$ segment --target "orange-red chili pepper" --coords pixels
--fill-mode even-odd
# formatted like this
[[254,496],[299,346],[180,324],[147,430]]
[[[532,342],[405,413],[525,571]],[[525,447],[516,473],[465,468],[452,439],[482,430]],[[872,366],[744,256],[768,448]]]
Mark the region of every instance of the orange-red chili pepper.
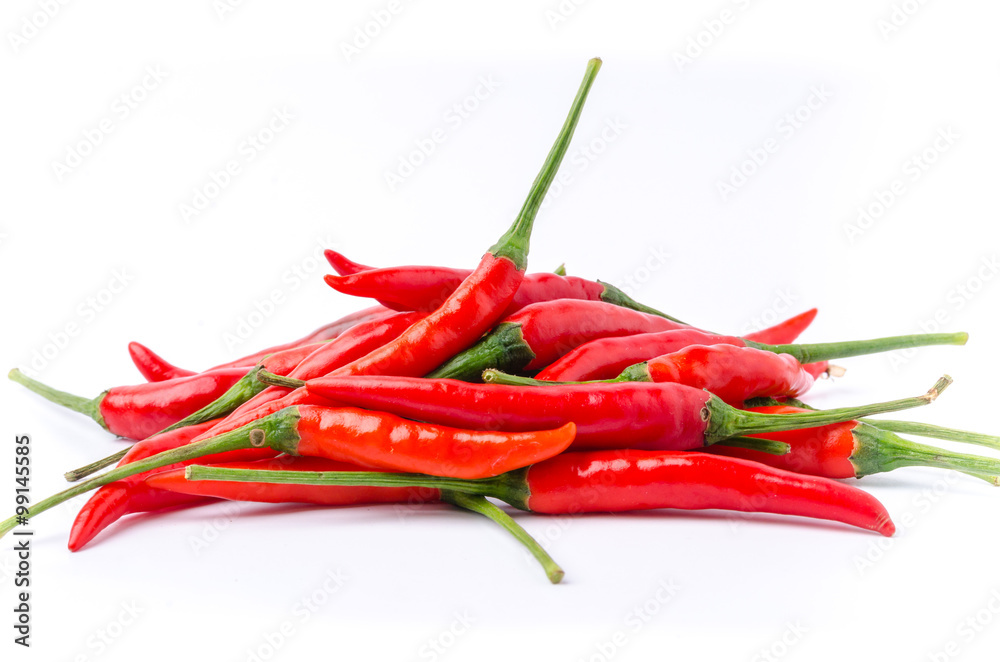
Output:
[[705,454],[662,451],[627,450],[565,453],[521,470],[488,479],[467,481],[412,474],[353,472],[252,471],[193,465],[186,470],[189,481],[220,480],[283,483],[304,486],[366,485],[381,487],[421,487],[443,489],[497,498],[523,510],[548,514],[575,514],[593,512],[619,512],[667,508],[690,510],[717,509],[790,515],[840,522],[890,536],[896,531],[886,508],[870,494],[836,481],[789,472],[748,461]]

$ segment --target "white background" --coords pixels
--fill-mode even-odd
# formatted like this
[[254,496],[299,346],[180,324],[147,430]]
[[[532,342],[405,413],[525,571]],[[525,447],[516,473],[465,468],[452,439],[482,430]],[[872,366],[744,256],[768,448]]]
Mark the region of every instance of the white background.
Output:
[[[338,295],[323,284],[319,248],[332,246],[365,263],[473,265],[512,219],[561,123],[589,56],[605,58],[563,170],[571,179],[537,218],[531,268],[546,271],[565,261],[570,273],[627,285],[636,297],[704,327],[734,332],[817,305],[822,313],[804,340],[820,341],[917,332],[937,316],[942,330],[971,332],[966,348],[926,348],[907,360],[849,359],[846,378],[817,385],[811,401],[822,407],[921,394],[944,371],[957,381],[938,403],[908,417],[994,433],[1000,285],[984,262],[997,258],[998,6],[991,2],[691,3],[618,2],[558,3],[409,1],[349,60],[343,49],[389,3],[249,2],[222,13],[210,0],[159,5],[122,2],[68,3],[46,20],[37,1],[15,0],[3,4],[0,254],[4,318],[0,365],[30,367],[36,351],[48,355],[32,372],[55,386],[86,395],[139,380],[125,349],[137,339],[182,365],[198,369],[292,338],[368,303]],[[289,623],[272,659],[376,659],[729,660],[996,659],[1000,579],[1000,495],[984,484],[942,471],[908,469],[862,481],[906,527],[890,542],[861,531],[779,518],[670,513],[547,519],[517,514],[568,572],[564,585],[553,587],[513,541],[485,521],[443,507],[324,509],[220,505],[120,522],[76,555],[63,546],[79,500],[34,520],[32,649],[13,645],[13,543],[3,540],[0,619],[3,659],[57,660],[200,659],[244,661]],[[1,466],[12,466],[15,433],[32,435],[34,499],[62,489],[61,472],[122,447],[96,425],[5,382]],[[181,210],[231,158],[242,168],[207,209],[185,222]],[[405,182],[391,190],[384,178],[438,127],[446,137]],[[725,200],[718,185],[769,139],[778,148]],[[291,112],[293,120],[251,161],[241,143],[265,127],[276,109]],[[112,128],[68,175],[54,171],[101,121]],[[845,230],[896,181],[901,193],[859,234]],[[283,301],[241,339],[230,338],[275,289]],[[147,66],[165,74],[127,113],[116,99],[143,84]],[[0,505],[13,509],[14,475],[0,471]],[[328,571],[348,577],[336,593],[322,593]],[[458,124],[448,112],[456,102],[477,107]],[[108,302],[107,286],[118,272],[128,284]],[[72,323],[78,331],[61,348],[47,347]],[[670,601],[655,600],[661,581],[678,587]],[[141,614],[122,628],[116,623],[132,602]],[[318,591],[323,606],[303,613],[301,601]],[[608,121],[623,127],[610,143],[599,138]],[[935,160],[914,178],[913,156]],[[784,116],[809,116],[790,132]],[[427,641],[452,644],[439,657]],[[194,540],[212,541],[196,555]]]

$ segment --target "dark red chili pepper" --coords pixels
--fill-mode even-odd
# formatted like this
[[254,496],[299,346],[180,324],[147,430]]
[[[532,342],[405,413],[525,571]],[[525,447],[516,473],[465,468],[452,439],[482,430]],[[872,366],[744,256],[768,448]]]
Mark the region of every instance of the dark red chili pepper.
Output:
[[[731,437],[777,430],[801,428],[857,418],[871,413],[892,411],[930,403],[951,380],[943,377],[927,395],[876,405],[813,412],[791,416],[770,416],[737,410],[710,393],[680,384],[631,382],[560,385],[532,388],[491,384],[474,384],[452,380],[399,377],[331,377],[307,381],[305,391],[339,404],[382,410],[409,418],[474,429],[528,430],[556,427],[572,420],[578,428],[574,448],[641,448],[663,450],[693,449]],[[262,373],[258,376],[266,381],[292,386],[302,383]]]
[[[100,487],[80,510],[72,526],[68,546],[71,551],[79,550],[103,530],[122,517],[130,513],[147,512],[196,503],[194,498],[148,487],[143,482],[144,476],[140,473]],[[211,428],[214,422],[210,421],[151,437],[134,445],[121,460],[118,466],[123,467],[166,451],[184,447]],[[202,461],[221,461],[242,459],[259,459],[275,452],[270,449],[252,449],[232,451],[208,458],[198,458]]]
[[[739,457],[795,472],[831,478],[860,477],[908,466],[924,466],[955,470],[994,482],[1000,474],[1000,460],[952,452],[906,440],[892,433],[860,421],[847,421],[813,428],[769,433],[756,436],[789,444],[791,449],[788,454],[779,456],[742,448],[715,446],[711,452],[732,457]],[[769,414],[791,414],[804,412],[809,410],[788,406],[753,407],[750,411]]]
[[180,368],[171,364],[148,348],[137,342],[131,342],[128,346],[129,353],[133,363],[147,381],[155,382],[197,374],[192,371]]
[[944,334],[922,334],[889,337],[870,340],[830,343],[770,345],[730,336],[721,336],[690,328],[686,329],[604,339],[581,346],[541,371],[535,378],[545,381],[587,381],[612,378],[620,374],[627,366],[659,356],[672,353],[691,345],[730,345],[748,347],[794,356],[814,378],[829,369],[828,359],[843,358],[912,347],[945,344],[962,345],[968,338],[966,333]]
[[883,504],[867,493],[836,481],[784,471],[753,462],[698,453],[626,450],[565,453],[524,469],[485,480],[464,481],[412,474],[393,474],[373,472],[322,473],[242,470],[193,465],[186,470],[189,481],[222,480],[324,485],[412,486],[443,489],[497,498],[523,510],[548,514],[575,514],[591,512],[615,512],[667,508],[690,510],[714,509],[782,514],[841,522],[889,536],[896,530]]
[[447,378],[478,381],[484,369],[493,368],[513,372],[524,370],[531,371],[541,369],[576,347],[599,338],[630,335],[687,328],[683,325],[668,319],[603,302],[568,299],[535,303],[506,318],[492,331],[472,347],[450,359],[427,376],[433,378]]
[[813,322],[818,312],[817,308],[812,308],[775,325],[743,336],[747,340],[768,344],[786,344],[793,343]]
[[[152,474],[145,479],[145,483],[151,488],[200,497],[211,497],[237,501],[268,503],[304,503],[320,505],[352,505],[386,503],[432,503],[440,500],[440,491],[435,489],[408,487],[391,488],[360,486],[351,487],[337,486],[281,485],[265,483],[238,483],[230,481],[186,481],[184,467]],[[360,469],[357,465],[321,458],[310,457],[281,456],[271,459],[215,465],[233,469],[330,472],[335,471],[356,471]]]
[[600,65],[599,59],[589,61],[584,78],[565,122],[539,173],[519,214],[510,228],[482,259],[479,265],[444,302],[441,306],[405,331],[399,338],[364,357],[338,370],[338,374],[398,374],[418,376],[425,374],[456,353],[467,348],[497,321],[512,301],[522,280],[527,262],[529,240],[535,217],[570,142],[587,96]]
[[297,340],[264,349],[254,353],[214,367],[209,369],[236,367],[253,367],[261,359],[270,354],[294,347],[321,342],[335,338],[347,330],[360,323],[373,320],[391,315],[391,311],[382,306],[374,306],[348,315],[320,328]]
[[113,434],[133,439],[143,439],[173,424],[214,401],[247,373],[243,368],[227,368],[160,382],[150,382],[132,386],[112,387],[91,400],[56,390],[28,377],[15,368],[9,374],[10,378],[52,402],[88,416]]

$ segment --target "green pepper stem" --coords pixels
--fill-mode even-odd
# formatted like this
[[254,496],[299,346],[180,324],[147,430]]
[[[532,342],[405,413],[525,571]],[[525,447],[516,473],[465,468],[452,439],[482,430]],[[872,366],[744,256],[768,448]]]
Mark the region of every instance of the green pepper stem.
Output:
[[788,454],[791,450],[791,445],[787,443],[773,440],[762,439],[753,437],[744,437],[740,436],[725,439],[716,443],[715,445],[726,446],[753,450],[775,455],[783,455]]
[[252,368],[221,396],[211,403],[160,431],[160,434],[184,427],[195,425],[226,416],[234,411],[243,404],[265,389],[266,385],[257,379],[256,373],[263,369],[259,365]]
[[561,581],[565,574],[563,570],[531,535],[503,510],[482,496],[444,490],[440,493],[443,500],[454,505],[485,516],[512,534],[540,563],[550,583],[557,584]]
[[95,398],[89,399],[52,388],[24,374],[16,368],[7,373],[9,378],[46,399],[56,404],[85,415],[97,422],[102,427],[107,430],[107,426],[99,410],[100,404],[106,392],[101,394]]
[[979,477],[1000,475],[1000,460],[978,456],[951,452],[943,449],[910,441],[890,432],[859,422],[852,432],[855,439],[855,453],[850,457],[858,477],[875,473],[890,471],[897,468],[909,466],[922,466],[953,470]]
[[745,340],[746,346],[782,354],[788,354],[794,357],[802,364],[812,363],[820,361],[858,356],[908,348],[935,345],[964,345],[968,338],[968,333],[940,333],[936,334],[920,334],[888,337],[866,340],[829,343],[771,345]]
[[567,272],[565,263],[561,263],[553,272],[554,274],[560,276],[566,276]]
[[426,376],[430,378],[445,379],[457,379],[471,382],[480,380],[485,369],[500,368],[507,370],[519,370],[525,367],[535,358],[535,354],[523,337],[521,323],[501,323],[473,346],[457,354]]
[[256,375],[256,379],[260,382],[266,385],[283,387],[293,389],[297,389],[306,385],[305,381],[289,377],[277,375],[261,368]]
[[866,423],[882,430],[897,433],[914,434],[920,436],[950,441],[972,444],[995,449],[1000,449],[1000,437],[984,434],[960,430],[922,423],[893,420],[871,419],[861,419]]
[[596,282],[604,287],[604,291],[600,296],[602,301],[648,314],[660,317],[682,324],[687,324],[680,320],[656,309],[636,301],[620,289],[604,281],[598,280]]
[[531,188],[529,194],[512,226],[489,251],[495,257],[505,257],[511,260],[519,270],[523,271],[526,267],[530,236],[535,218],[561,163],[571,141],[582,112],[586,99],[602,63],[598,57],[589,61],[582,82],[561,130]]
[[[106,473],[75,485],[32,505],[25,516],[30,519],[74,497],[118,480],[173,464],[190,460],[206,455],[253,447],[251,441],[255,432],[265,431],[267,443],[282,451],[282,442],[297,438],[296,427],[298,416],[296,407],[290,407],[236,429],[201,441],[158,453],[147,458],[115,468]],[[0,522],[0,538],[17,525],[19,517],[15,516]]]
[[[1000,436],[996,436],[944,427],[930,424],[897,420],[864,418],[859,421],[888,432],[902,433],[943,440],[976,445],[1000,450]],[[771,398],[755,398],[744,403],[747,408],[770,406],[790,406],[802,409],[814,410],[817,409],[800,400],[793,398],[783,398],[783,402]]]
[[128,452],[131,448],[131,446],[111,455],[79,468],[69,471],[64,474],[64,478],[69,482],[76,482],[103,469],[118,463]]
[[953,380],[946,374],[924,395],[871,405],[786,414],[765,414],[740,410],[726,404],[714,395],[707,400],[705,414],[707,422],[705,437],[706,445],[729,437],[808,428],[849,421],[865,416],[901,410],[926,405],[934,401]]

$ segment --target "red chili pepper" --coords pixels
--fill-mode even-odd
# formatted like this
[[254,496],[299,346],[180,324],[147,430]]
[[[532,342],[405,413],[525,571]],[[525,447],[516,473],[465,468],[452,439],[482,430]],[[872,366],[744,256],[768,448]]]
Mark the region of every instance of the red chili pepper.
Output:
[[[599,383],[528,388],[491,384],[473,384],[453,380],[423,379],[404,377],[330,377],[307,381],[305,391],[341,404],[382,410],[406,417],[460,427],[515,431],[557,427],[572,420],[578,428],[574,448],[640,448],[664,450],[694,449],[723,439],[755,433],[809,427],[861,417],[874,412],[894,411],[930,403],[951,380],[943,377],[927,395],[882,404],[813,412],[791,416],[770,416],[737,410],[708,392],[674,383]],[[259,378],[276,383],[296,382],[262,373]]]
[[531,371],[543,368],[571,350],[595,339],[688,328],[671,320],[598,301],[568,300],[557,300],[533,304],[506,318],[491,332],[469,349],[453,357],[427,376],[433,378],[447,378],[477,381],[484,370],[491,368],[512,372],[524,370]]
[[[197,503],[196,499],[169,492],[150,488],[144,484],[144,474],[137,474],[101,487],[90,498],[78,513],[71,530],[68,546],[71,551],[78,551],[108,526],[127,514],[152,511]],[[123,467],[166,451],[184,447],[211,428],[214,422],[210,421],[155,436],[135,444],[119,462],[118,467]],[[210,458],[198,458],[202,461],[221,461],[241,459],[258,459],[274,452],[270,449],[253,449],[233,451]],[[195,460],[191,459],[185,464],[179,464],[180,469]]]
[[603,339],[579,347],[541,371],[536,378],[545,381],[588,381],[615,377],[627,366],[659,356],[677,351],[691,345],[717,346],[730,345],[755,348],[778,354],[787,354],[796,358],[814,378],[830,369],[828,359],[843,358],[914,347],[945,344],[960,345],[965,343],[968,337],[966,333],[944,334],[921,334],[889,337],[869,340],[828,343],[770,345],[730,336],[721,336],[689,328],[679,330]]
[[245,369],[230,368],[209,371],[191,376],[159,382],[144,383],[139,385],[111,387],[92,400],[56,390],[28,377],[15,368],[9,374],[9,378],[21,384],[30,390],[55,403],[88,416],[113,434],[133,439],[143,439],[173,424],[214,401],[224,393],[246,373]]
[[818,312],[817,308],[812,308],[775,325],[743,336],[747,340],[768,344],[786,344],[793,343],[813,322]]
[[[415,323],[425,317],[423,312],[394,313],[387,317],[359,324],[328,344],[321,345],[286,373],[287,377],[304,380],[323,376],[367,355],[397,338]],[[286,397],[287,389],[274,386],[268,388],[256,378],[261,369],[274,373],[267,364],[258,366],[221,398],[217,409],[221,410],[234,402],[238,407],[230,410],[234,417],[242,417],[260,407]],[[286,399],[281,407],[308,403],[301,398],[304,393],[292,399]],[[272,414],[276,409],[267,411]]]
[[591,512],[620,512],[666,508],[690,510],[717,509],[790,515],[841,522],[890,536],[896,531],[889,515],[881,502],[859,489],[823,478],[809,477],[752,462],[700,453],[629,450],[565,453],[521,470],[484,480],[462,481],[421,475],[368,472],[328,473],[260,471],[191,465],[186,471],[189,481],[221,480],[323,485],[411,486],[443,489],[497,498],[521,509],[544,514],[575,514]]
[[436,310],[412,326],[393,342],[338,370],[338,374],[398,374],[418,376],[425,374],[456,353],[467,348],[497,321],[512,301],[522,281],[527,262],[528,246],[534,219],[567,149],[594,78],[600,67],[600,59],[589,61],[584,78],[565,122],[537,177],[521,210],[511,227],[482,259],[479,265]]
[[729,403],[740,403],[753,397],[796,397],[806,392],[813,385],[814,379],[795,358],[787,354],[777,354],[748,347],[721,344],[713,346],[693,345],[676,352],[655,358],[626,369],[618,379],[626,381],[674,382],[709,391]]
[[[866,423],[854,420],[812,428],[753,436],[786,443],[792,448],[788,454],[779,456],[742,448],[716,446],[711,449],[713,453],[752,460],[789,471],[831,478],[860,477],[908,466],[924,466],[955,470],[994,482],[1000,473],[1000,460],[950,452],[943,449],[915,443]],[[750,411],[769,414],[792,414],[810,410],[788,406],[753,407]]]
[[197,374],[195,372],[174,366],[145,346],[137,342],[131,342],[128,346],[129,353],[133,363],[147,381],[156,382]]
[[264,349],[254,353],[214,367],[209,369],[236,367],[253,367],[261,359],[270,354],[294,347],[326,341],[337,337],[345,331],[361,323],[392,315],[391,311],[382,306],[374,306],[348,315],[320,328],[297,340],[287,343]]
[[375,267],[368,266],[352,261],[342,254],[330,249],[324,250],[324,255],[331,266],[338,274],[342,276],[351,275],[358,272],[371,270]]
[[151,451],[175,444],[189,429],[184,428],[137,443],[118,467],[35,503],[22,515],[0,522],[0,536],[10,531],[24,517],[31,518],[76,496],[111,483],[208,456],[215,462],[256,459],[274,452],[320,457],[388,470],[413,470],[447,476],[469,478],[492,476],[550,457],[566,449],[575,437],[575,425],[568,423],[549,429],[515,433],[472,431],[418,423],[386,413],[353,409],[303,405],[287,408],[232,431],[148,455]]
[[[440,490],[414,487],[395,487],[280,485],[265,483],[238,483],[230,481],[186,481],[184,467],[152,474],[144,480],[150,488],[205,498],[211,497],[237,501],[268,503],[303,503],[332,506],[389,503],[430,503],[440,501]],[[356,471],[360,468],[356,465],[322,458],[285,456],[280,456],[272,459],[211,465],[234,469],[329,472],[334,471]]]
[[[369,267],[353,270],[346,265],[363,266],[349,261],[339,253],[327,250],[327,259],[337,271],[346,271],[339,276],[329,275],[325,277],[327,284],[342,293],[354,296],[374,298],[387,307],[396,310],[436,310],[472,272],[467,270],[435,266],[403,266],[377,269]],[[638,303],[618,288],[605,282],[566,276],[562,273],[541,273],[526,274],[513,300],[504,313],[505,318],[532,304],[563,299],[602,301],[677,321],[673,317]]]

